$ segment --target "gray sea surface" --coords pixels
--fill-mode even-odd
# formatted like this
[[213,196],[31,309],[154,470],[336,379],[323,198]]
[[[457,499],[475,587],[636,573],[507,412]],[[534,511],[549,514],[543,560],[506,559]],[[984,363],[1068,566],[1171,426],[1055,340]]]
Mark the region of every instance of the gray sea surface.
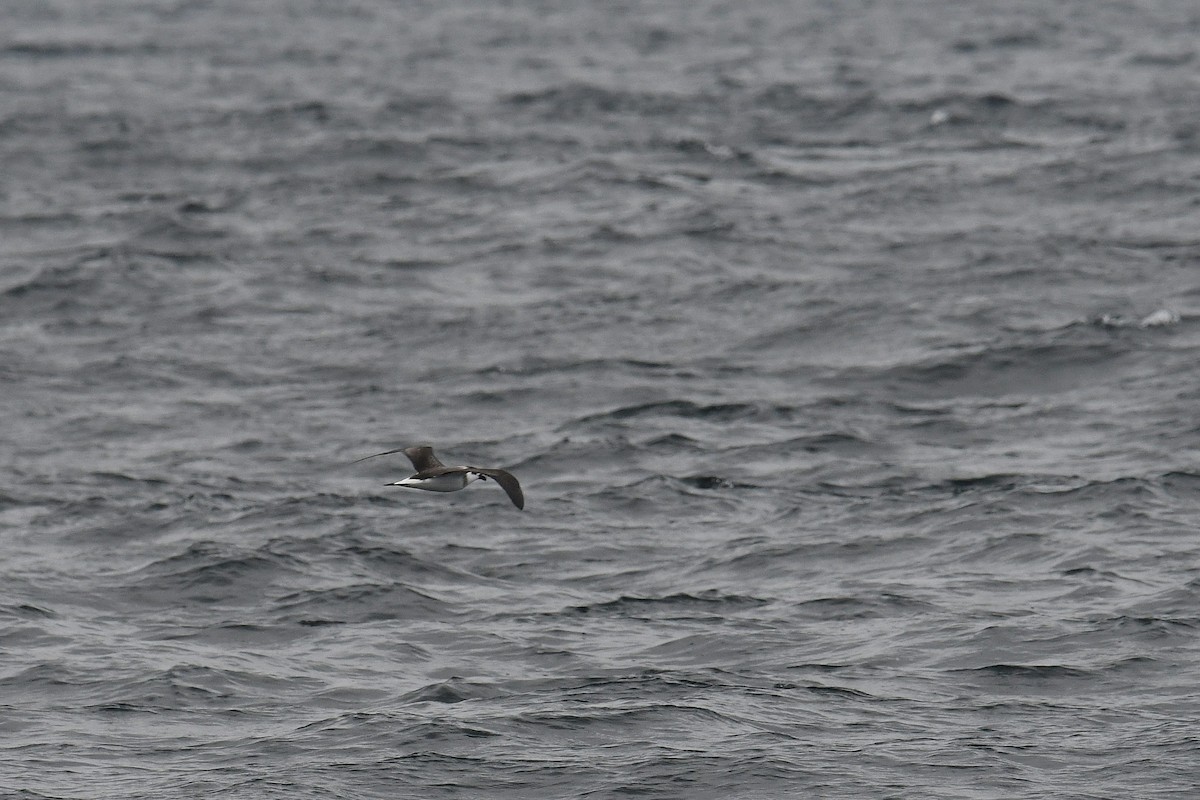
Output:
[[[1200,10],[1194,0],[621,2],[310,0],[5,0],[0,9],[0,796],[19,798],[1195,798],[1200,779]],[[491,482],[444,495],[383,486],[412,472],[403,456],[352,460],[416,442],[432,442],[445,462],[509,468],[526,488],[522,512]]]

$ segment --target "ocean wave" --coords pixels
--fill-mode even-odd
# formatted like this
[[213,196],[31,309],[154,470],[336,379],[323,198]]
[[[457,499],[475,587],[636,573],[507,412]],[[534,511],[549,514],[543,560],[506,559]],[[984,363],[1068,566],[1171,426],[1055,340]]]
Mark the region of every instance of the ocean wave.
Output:
[[250,672],[192,664],[178,664],[151,674],[94,686],[88,696],[87,709],[100,712],[175,712],[201,709],[242,713],[257,695],[265,691],[284,694],[297,691],[308,691],[305,682],[275,677],[259,672]]
[[1108,377],[1133,350],[1128,346],[1114,341],[1076,342],[1061,342],[991,345],[922,363],[893,367],[880,377],[910,395],[925,397],[1022,397],[1046,395],[1085,389]]
[[211,541],[198,541],[189,545],[181,552],[155,560],[127,576],[127,585],[116,592],[137,605],[151,603],[174,608],[182,604],[238,604],[259,602],[268,595],[270,586],[276,582],[305,575],[308,567],[304,560],[263,547],[252,549]]
[[442,619],[454,614],[452,606],[434,597],[403,584],[360,583],[323,589],[308,589],[283,595],[272,600],[270,614],[279,622],[292,622],[309,627],[338,624],[354,624],[399,619]]
[[424,686],[403,695],[396,700],[402,704],[427,703],[455,704],[470,700],[492,700],[508,696],[512,693],[494,684],[453,678]]
[[532,91],[519,92],[507,95],[506,103],[519,110],[532,109],[548,119],[592,118],[598,115],[621,114],[650,117],[674,115],[689,105],[689,98],[665,92],[651,92],[621,88],[614,88],[584,83],[574,83]]
[[715,590],[697,593],[679,593],[658,597],[623,596],[612,600],[573,607],[570,611],[576,614],[610,614],[624,617],[643,618],[691,618],[697,614],[706,617],[713,614],[735,613],[740,610],[763,607],[772,601],[752,596],[723,594]]

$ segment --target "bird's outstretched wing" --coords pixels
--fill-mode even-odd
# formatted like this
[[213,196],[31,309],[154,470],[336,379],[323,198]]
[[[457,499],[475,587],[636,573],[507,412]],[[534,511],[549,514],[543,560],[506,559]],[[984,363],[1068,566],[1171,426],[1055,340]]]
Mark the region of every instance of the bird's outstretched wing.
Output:
[[419,445],[405,448],[401,451],[409,458],[414,468],[418,473],[444,466],[436,457],[431,446],[425,445]]
[[414,469],[418,472],[423,472],[430,469],[444,466],[436,457],[431,446],[425,445],[418,445],[383,452],[371,455],[355,460],[351,464],[358,463],[372,458],[399,453],[405,454],[413,464]]
[[515,506],[523,511],[524,505],[524,495],[517,478],[507,471],[499,469],[488,469],[469,467],[468,470],[495,480],[506,493]]

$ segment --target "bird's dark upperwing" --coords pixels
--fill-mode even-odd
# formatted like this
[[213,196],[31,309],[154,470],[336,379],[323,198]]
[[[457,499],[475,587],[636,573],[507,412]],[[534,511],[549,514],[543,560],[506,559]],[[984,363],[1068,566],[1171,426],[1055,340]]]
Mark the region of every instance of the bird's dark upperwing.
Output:
[[415,470],[419,473],[445,466],[435,457],[432,446],[424,445],[419,445],[405,448],[401,451],[410,459]]
[[507,471],[498,469],[486,469],[470,467],[469,471],[491,478],[500,485],[517,508],[523,510],[524,506],[524,496],[517,478]]
[[358,463],[372,458],[399,453],[405,454],[412,463],[415,470],[421,472],[431,469],[444,466],[434,455],[432,447],[424,445],[396,449],[371,455],[355,460],[351,464]]

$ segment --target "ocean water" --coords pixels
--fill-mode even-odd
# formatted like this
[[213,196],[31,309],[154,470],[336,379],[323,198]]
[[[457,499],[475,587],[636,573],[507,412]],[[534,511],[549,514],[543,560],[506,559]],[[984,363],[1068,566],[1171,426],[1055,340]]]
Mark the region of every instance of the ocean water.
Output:
[[[114,0],[101,4],[20,0],[0,9],[0,453],[0,795],[19,798],[1192,798],[1200,784],[1200,81],[1200,9],[1191,0],[661,3]],[[384,487],[411,472],[401,455],[352,464],[356,457],[429,441],[446,462],[510,468],[526,489],[523,513],[487,482],[447,495]]]

